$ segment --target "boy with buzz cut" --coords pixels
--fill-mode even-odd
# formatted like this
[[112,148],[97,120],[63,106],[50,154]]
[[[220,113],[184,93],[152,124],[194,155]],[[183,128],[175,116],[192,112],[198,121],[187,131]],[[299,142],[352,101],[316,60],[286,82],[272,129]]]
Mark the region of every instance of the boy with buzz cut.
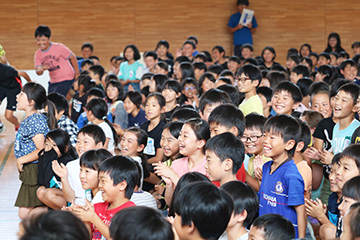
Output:
[[217,89],[210,89],[202,95],[199,101],[199,111],[200,115],[203,120],[208,121],[209,116],[213,110],[215,108],[220,105],[227,103],[232,103],[230,96],[225,92],[221,90]]
[[174,201],[174,205],[175,217],[173,221],[173,226],[180,240],[192,239],[193,240],[218,239],[224,232],[227,226],[233,211],[233,203],[231,198],[228,194],[211,183],[205,182],[196,182],[187,185],[179,191]]
[[258,197],[255,191],[248,185],[244,183],[237,181],[231,181],[221,186],[221,188],[230,195],[233,200],[234,206],[234,210],[232,214],[231,218],[228,224],[226,231],[219,239],[220,240],[234,239],[235,240],[248,240],[248,231],[246,228],[252,223],[253,219],[257,213],[259,206],[259,202]]
[[270,113],[273,115],[280,114],[284,114],[291,115],[295,109],[299,107],[299,106],[302,101],[302,95],[301,91],[299,87],[293,83],[288,81],[284,81],[279,83],[274,90],[271,102],[273,111]]
[[207,175],[211,181],[219,181],[222,186],[224,183],[237,180],[236,174],[241,167],[243,163],[245,152],[244,144],[239,139],[229,132],[224,133],[220,134],[213,137],[208,140],[204,148],[205,150],[206,161],[205,168]]
[[260,69],[255,66],[251,64],[247,64],[240,68],[237,74],[238,81],[237,85],[240,92],[245,94],[245,98],[239,106],[240,110],[244,113],[245,116],[250,113],[255,112],[263,116],[263,110],[262,103],[260,97],[256,94],[256,90],[260,83],[262,79],[262,75]]
[[262,170],[262,180],[259,192],[260,206],[259,215],[261,216],[270,213],[274,213],[282,215],[292,222],[295,229],[296,237],[301,238],[305,238],[306,220],[306,216],[304,202],[304,182],[302,177],[298,170],[296,165],[292,159],[296,146],[300,138],[301,129],[299,123],[294,117],[285,114],[281,114],[272,117],[264,124],[264,155],[273,160],[264,164]]
[[133,193],[135,186],[138,181],[139,175],[138,169],[135,162],[131,158],[119,155],[121,156],[114,156],[107,159],[99,165],[99,188],[102,193],[103,202],[94,204],[94,207],[87,199],[85,206],[73,205],[75,206],[70,207],[75,214],[84,222],[91,225],[92,240],[110,239],[110,233],[109,226],[114,215],[123,209],[136,206],[135,204],[129,200]]
[[301,65],[297,65],[291,70],[290,79],[295,85],[299,79],[307,77],[308,79],[310,76],[310,72],[308,68],[304,65],[299,64]]

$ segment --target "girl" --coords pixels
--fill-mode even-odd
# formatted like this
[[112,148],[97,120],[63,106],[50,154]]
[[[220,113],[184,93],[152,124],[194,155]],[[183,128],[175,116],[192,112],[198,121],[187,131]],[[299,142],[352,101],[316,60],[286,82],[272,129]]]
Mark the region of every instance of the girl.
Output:
[[167,76],[168,76],[169,72],[169,67],[167,63],[163,61],[161,61],[155,64],[155,73],[158,74],[163,74]]
[[263,60],[263,63],[259,64],[263,66],[268,70],[270,70],[272,66],[279,64],[275,62],[274,61],[276,57],[276,53],[274,48],[269,46],[267,47],[265,47],[262,51],[261,56]]
[[160,176],[166,181],[176,185],[180,177],[189,172],[198,172],[206,175],[205,167],[206,159],[204,153],[204,147],[207,141],[210,137],[210,131],[207,122],[201,119],[190,119],[185,122],[182,128],[178,139],[179,143],[179,153],[186,157],[173,161],[171,168],[162,163],[157,163],[153,164],[156,174]]
[[69,162],[77,158],[77,155],[74,148],[72,147],[68,133],[61,129],[54,129],[49,132],[46,136],[45,143],[45,148],[39,152],[38,169],[38,183],[40,186],[37,191],[37,195],[40,201],[41,201],[46,205],[53,209],[59,209],[66,205],[66,201],[58,183],[62,180],[56,175],[52,169],[52,161],[55,160],[65,165]]
[[165,107],[165,115],[167,123],[169,121],[172,114],[176,109],[179,105],[179,99],[181,95],[181,85],[178,81],[174,80],[169,80],[167,81],[166,81],[163,87],[162,94],[164,97],[166,102]]
[[115,80],[110,80],[106,85],[105,91],[107,96],[108,103],[109,109],[113,117],[113,121],[124,129],[127,127],[128,123],[127,114],[124,108],[124,105],[122,100],[123,94],[123,88],[119,81]]
[[175,76],[177,80],[181,83],[183,82],[183,80],[189,77],[193,78],[195,77],[194,73],[194,69],[191,63],[189,62],[182,62],[179,66],[176,72],[175,71]]
[[82,187],[85,191],[86,198],[93,204],[103,202],[101,191],[99,191],[98,184],[98,170],[101,163],[108,158],[113,156],[110,152],[105,149],[100,149],[96,150],[90,150],[86,152],[81,156],[80,161],[80,172],[79,176],[81,181]]
[[[17,96],[17,109],[25,111],[25,120],[21,122],[20,126],[16,135],[14,147],[14,154],[17,159],[17,167],[20,173],[20,179],[22,182],[15,204],[15,206],[19,207],[19,217],[24,220],[30,213],[43,210],[42,206],[42,202],[37,198],[36,191],[38,187],[37,180],[38,167],[37,162],[38,158],[38,154],[43,147],[44,149],[45,136],[49,130],[55,127],[55,112],[54,105],[49,101],[47,101],[45,88],[39,84],[34,82],[30,82],[25,85],[22,90]],[[43,109],[47,104],[48,108],[48,118],[44,115],[38,112],[38,110]]]
[[163,85],[168,79],[166,75],[160,74],[156,74],[152,76],[149,91],[150,93],[157,92],[161,92],[162,90]]
[[133,126],[140,127],[145,121],[146,123],[146,118],[145,111],[140,107],[142,102],[142,97],[140,93],[136,91],[130,91],[125,94],[124,103],[124,108],[128,115],[128,128]]
[[124,50],[123,54],[125,61],[126,62],[121,63],[120,68],[119,74],[118,76],[121,81],[123,86],[124,86],[124,91],[127,92],[130,85],[131,86],[133,87],[130,90],[140,91],[140,85],[139,85],[141,77],[143,74],[143,68],[142,64],[138,61],[140,59],[140,55],[139,51],[135,45],[131,44],[132,45],[127,45]]
[[86,108],[86,114],[89,121],[101,127],[105,133],[106,139],[104,146],[104,148],[111,152],[113,155],[114,153],[114,146],[117,145],[118,141],[118,136],[111,122],[106,117],[108,110],[106,102],[103,99],[99,98],[93,98],[87,103]]
[[215,88],[215,84],[216,80],[212,73],[208,73],[210,72],[205,72],[204,75],[203,73],[199,79],[198,85],[199,93],[200,96],[205,92],[211,89]]
[[334,33],[330,33],[328,37],[328,41],[327,48],[323,51],[328,53],[333,52],[340,53],[341,51],[345,51],[341,46],[341,42],[340,37],[338,33],[332,32]]
[[307,43],[303,44],[302,44],[300,48],[300,52],[299,50],[300,56],[301,58],[308,57],[309,57],[311,52],[312,52],[311,47],[311,45]]
[[145,102],[145,110],[146,116],[149,121],[142,124],[140,128],[144,130],[148,135],[148,139],[147,144],[144,150],[144,154],[147,155],[149,164],[156,162],[162,161],[164,155],[163,151],[160,147],[160,142],[161,134],[166,123],[162,119],[162,115],[165,109],[165,98],[159,93],[155,92],[150,94],[147,98]]
[[318,68],[318,71],[315,76],[315,82],[319,82],[322,81],[327,83],[328,84],[332,84],[332,80],[334,73],[333,67],[329,65],[323,65]]
[[315,91],[311,96],[311,99],[310,104],[311,110],[313,110],[321,113],[325,119],[326,118],[331,117],[332,113],[332,108],[330,102],[330,98],[329,91],[325,90],[317,90],[319,91]]
[[165,162],[166,165],[170,167],[175,159],[177,159],[181,156],[179,153],[179,143],[178,139],[181,129],[183,125],[183,122],[177,121],[173,121],[175,122],[170,122],[166,125],[165,125],[161,138],[160,145],[163,150],[164,154],[167,159]]

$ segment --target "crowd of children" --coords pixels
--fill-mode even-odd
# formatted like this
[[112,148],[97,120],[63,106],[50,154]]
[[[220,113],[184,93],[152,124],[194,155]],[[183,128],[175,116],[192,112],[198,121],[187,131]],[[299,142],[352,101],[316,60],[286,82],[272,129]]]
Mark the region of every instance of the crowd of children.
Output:
[[[329,35],[327,48],[320,54],[312,52],[310,44],[303,44],[299,51],[293,47],[288,51],[286,68],[275,61],[276,55],[275,49],[269,46],[264,48],[260,57],[254,58],[252,45],[238,40],[244,33],[248,38],[257,26],[256,20],[246,25],[233,24],[236,13],[228,24],[233,33],[237,56],[227,57],[223,46],[214,46],[211,52],[195,50],[199,41],[194,35],[186,39],[174,58],[169,51],[169,43],[164,40],[158,42],[155,49],[144,53],[145,67],[140,63],[141,55],[139,49],[133,44],[125,46],[123,57],[111,57],[111,72],[106,72],[93,52],[93,46],[87,42],[82,48],[83,58],[76,60],[72,52],[63,45],[50,42],[51,30],[45,26],[39,26],[35,33],[39,48],[35,57],[36,72],[41,75],[45,70],[50,70],[49,96],[41,85],[33,82],[25,84],[16,98],[18,110],[25,111],[25,119],[19,124],[12,120],[17,129],[14,151],[22,184],[15,205],[19,207],[19,217],[24,220],[20,227],[20,239],[29,239],[34,236],[45,239],[50,234],[66,234],[73,239],[239,239],[329,239],[359,239],[358,227],[360,192],[360,130],[360,78],[358,74],[360,59],[360,42],[352,44],[355,56],[351,59],[341,46],[340,37],[335,32]],[[45,56],[49,50],[62,56],[57,67]],[[13,82],[21,75],[13,69],[6,70],[5,63],[0,63]],[[248,1],[240,1],[239,8],[240,14]],[[14,93],[22,86],[14,83]],[[51,228],[61,224],[62,230]],[[0,89],[7,87],[0,82]]]

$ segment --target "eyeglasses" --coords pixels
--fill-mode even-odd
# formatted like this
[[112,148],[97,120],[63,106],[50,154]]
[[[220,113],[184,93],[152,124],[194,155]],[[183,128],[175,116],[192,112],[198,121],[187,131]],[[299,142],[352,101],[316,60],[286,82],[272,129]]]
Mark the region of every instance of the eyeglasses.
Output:
[[244,84],[247,80],[251,80],[250,79],[249,77],[237,77],[237,80],[242,83]]
[[196,87],[184,87],[184,90],[192,90],[196,89]]
[[250,140],[250,142],[254,142],[258,140],[260,138],[264,136],[262,135],[258,135],[260,136],[250,136],[248,137],[244,136],[240,137],[241,141],[244,142],[248,142],[246,141]]

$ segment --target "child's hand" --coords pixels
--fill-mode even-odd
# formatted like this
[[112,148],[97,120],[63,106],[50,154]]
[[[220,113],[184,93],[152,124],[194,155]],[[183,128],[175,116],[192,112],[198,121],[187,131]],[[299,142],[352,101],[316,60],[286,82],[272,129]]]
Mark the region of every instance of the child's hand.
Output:
[[129,85],[128,90],[129,91],[135,91],[132,85]]
[[305,153],[305,156],[311,159],[318,160],[320,160],[320,151],[314,147],[310,147],[306,149],[304,153]]
[[174,234],[174,240],[179,240],[179,237],[174,226],[174,221],[175,221],[174,217],[170,216],[171,217],[167,217],[166,220],[172,225],[172,229]]
[[52,161],[52,168],[55,174],[61,178],[62,179],[64,179],[68,177],[68,172],[66,167],[63,163],[59,164],[57,160],[53,160],[55,161]]
[[331,152],[324,150],[322,152],[321,150],[320,156],[320,160],[323,164],[330,165],[332,161],[333,157],[333,154]]
[[308,215],[317,219],[318,219],[323,215],[326,213],[326,204],[323,204],[321,200],[319,199],[313,200],[309,199],[311,200],[305,198],[305,207],[307,215]]
[[244,26],[249,28],[250,30],[252,27],[252,23],[251,22],[249,23],[244,25]]
[[237,28],[238,28],[239,31],[241,29],[245,26],[243,24],[238,24]]
[[165,189],[164,186],[160,185],[155,185],[155,190],[157,195],[161,196],[163,193]]
[[23,170],[23,164],[21,160],[21,158],[18,158],[16,162],[17,167],[19,172],[22,172]]
[[76,205],[73,207],[72,208],[72,212],[77,216],[84,222],[92,222],[94,215],[96,215],[95,211],[94,210],[93,204],[91,203],[87,200],[85,200],[85,206],[82,206]]
[[50,67],[47,65],[42,65],[42,69],[44,70],[48,70]]
[[153,163],[152,166],[153,166],[155,171],[154,173],[161,177],[164,177],[162,176],[169,178],[175,173],[172,169],[165,164],[160,162],[158,163]]

